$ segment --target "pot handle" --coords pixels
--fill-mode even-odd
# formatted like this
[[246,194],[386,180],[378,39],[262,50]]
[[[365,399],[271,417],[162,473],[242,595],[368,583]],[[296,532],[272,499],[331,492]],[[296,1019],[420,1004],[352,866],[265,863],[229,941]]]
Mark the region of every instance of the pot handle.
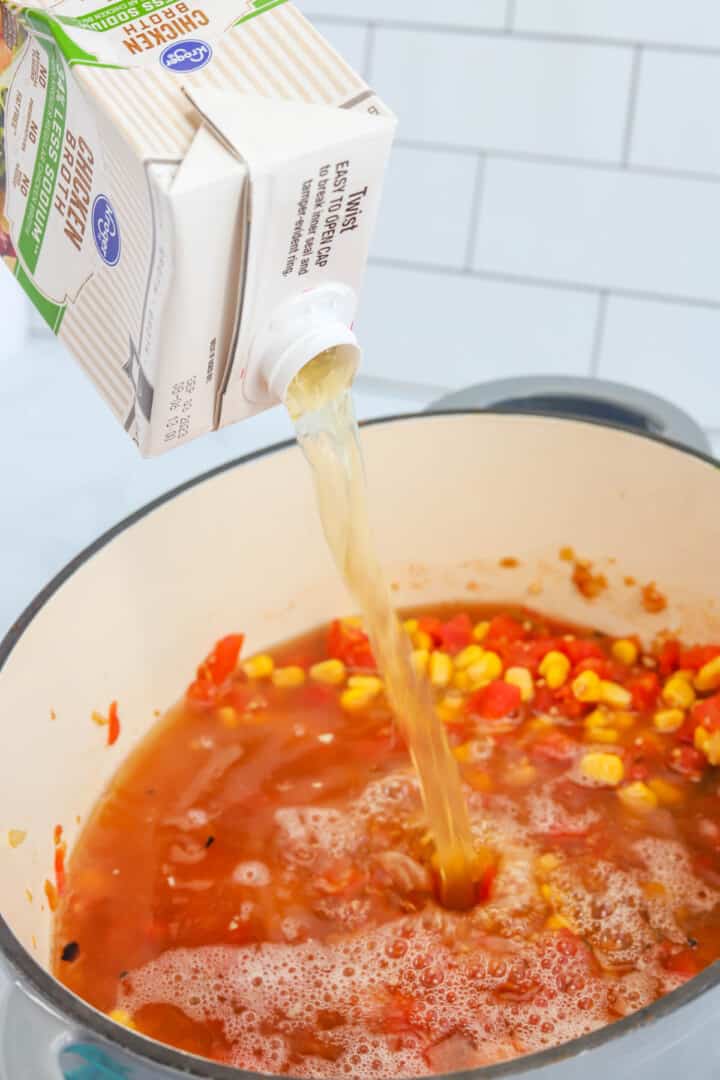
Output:
[[100,1080],[130,1080],[131,1074],[129,1070],[113,1061],[102,1048],[87,1041],[81,1034],[69,1028],[67,1022],[29,994],[18,982],[10,982],[0,1001],[0,1080],[22,1080],[27,1077],[33,1080]]
[[469,409],[488,409],[496,412],[538,414],[588,420],[623,428],[629,431],[671,440],[706,455],[712,455],[712,450],[707,435],[691,417],[671,403],[653,394],[622,384],[590,377],[553,376],[511,378],[479,384],[441,398],[429,407],[429,411],[447,411]]

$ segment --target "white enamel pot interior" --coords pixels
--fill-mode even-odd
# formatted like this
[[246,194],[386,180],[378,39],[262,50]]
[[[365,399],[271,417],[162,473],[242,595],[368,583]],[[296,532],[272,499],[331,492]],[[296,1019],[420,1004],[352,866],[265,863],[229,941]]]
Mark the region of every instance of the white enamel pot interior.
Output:
[[[51,876],[54,824],[63,823],[70,845],[120,761],[147,733],[157,713],[178,698],[199,659],[216,638],[233,630],[246,631],[250,653],[348,611],[350,603],[332,568],[315,515],[310,475],[296,446],[276,449],[223,469],[161,500],[100,540],[49,587],[6,639],[0,654],[0,712],[3,728],[0,782],[2,917],[0,943],[6,961],[31,995],[87,1037],[111,1049],[130,1077],[185,1076],[232,1078],[242,1074],[168,1050],[116,1026],[69,994],[47,974],[52,922],[43,896],[43,881]],[[588,423],[539,417],[465,413],[407,418],[366,426],[363,437],[377,542],[401,606],[444,600],[523,602],[571,620],[649,636],[673,626],[693,641],[720,636],[720,470],[707,459],[655,440]],[[656,1058],[682,1068],[684,1040],[717,1010],[720,973],[712,969],[642,1014],[557,1050],[484,1071],[482,1075],[602,1077],[610,1066],[620,1075],[660,1075]],[[576,593],[557,550],[566,544],[598,564],[612,586],[591,604]],[[622,585],[624,575],[658,583],[670,602],[662,616],[645,614],[636,589]],[[112,749],[90,715],[118,699],[123,733]],[[27,830],[27,840],[15,850],[4,843],[9,829]],[[517,556],[518,570],[499,569],[498,559]]]

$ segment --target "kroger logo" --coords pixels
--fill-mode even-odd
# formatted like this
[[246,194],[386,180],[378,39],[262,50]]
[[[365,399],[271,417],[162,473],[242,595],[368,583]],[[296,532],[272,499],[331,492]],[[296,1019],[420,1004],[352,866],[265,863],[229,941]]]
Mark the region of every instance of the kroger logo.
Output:
[[182,73],[189,73],[200,69],[207,65],[211,59],[213,54],[211,46],[206,42],[195,39],[187,39],[181,42],[167,46],[160,55],[160,63],[170,71]]
[[115,212],[107,197],[101,194],[95,198],[92,209],[92,229],[96,247],[104,263],[111,267],[117,266],[120,258],[121,247],[120,232]]

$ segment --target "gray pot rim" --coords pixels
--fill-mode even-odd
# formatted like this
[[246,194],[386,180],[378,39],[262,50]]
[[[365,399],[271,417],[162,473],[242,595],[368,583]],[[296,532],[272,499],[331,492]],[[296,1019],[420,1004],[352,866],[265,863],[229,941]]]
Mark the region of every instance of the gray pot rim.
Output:
[[[87,1033],[121,1049],[140,1064],[150,1064],[199,1080],[278,1080],[283,1078],[236,1069],[176,1050],[118,1025],[67,989],[39,964],[20,943],[0,912],[0,953],[9,964],[21,987],[25,987],[81,1033]],[[679,988],[643,1009],[594,1032],[555,1047],[493,1066],[435,1077],[427,1080],[500,1080],[552,1066],[587,1053],[661,1021],[666,1016],[690,1004],[720,984],[720,959]],[[148,503],[105,532],[76,556],[41,590],[0,641],[0,674],[19,641],[34,619],[59,588],[111,541],[168,502],[216,476],[295,446],[295,441],[291,439],[243,455],[188,480]],[[720,472],[720,463],[705,453],[652,433],[629,431],[621,426],[594,420],[560,416],[539,412],[510,413],[492,409],[445,409],[383,417],[364,422],[363,427],[440,417],[493,415],[500,417],[538,419],[617,431],[631,438],[658,443],[699,460]]]

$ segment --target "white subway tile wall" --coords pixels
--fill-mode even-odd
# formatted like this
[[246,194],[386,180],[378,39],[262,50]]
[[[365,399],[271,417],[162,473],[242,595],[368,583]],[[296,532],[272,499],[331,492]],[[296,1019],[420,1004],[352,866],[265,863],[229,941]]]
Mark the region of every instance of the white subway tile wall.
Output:
[[[398,144],[391,163],[359,324],[366,352],[364,371],[372,382],[426,402],[438,390],[514,374],[594,374],[631,383],[670,397],[705,424],[720,453],[720,272],[720,130],[714,105],[720,96],[720,0],[464,0],[420,4],[419,0],[299,0],[299,4],[354,66],[369,78],[399,115]],[[25,338],[38,339],[44,333],[8,281],[0,284],[0,359]]]

